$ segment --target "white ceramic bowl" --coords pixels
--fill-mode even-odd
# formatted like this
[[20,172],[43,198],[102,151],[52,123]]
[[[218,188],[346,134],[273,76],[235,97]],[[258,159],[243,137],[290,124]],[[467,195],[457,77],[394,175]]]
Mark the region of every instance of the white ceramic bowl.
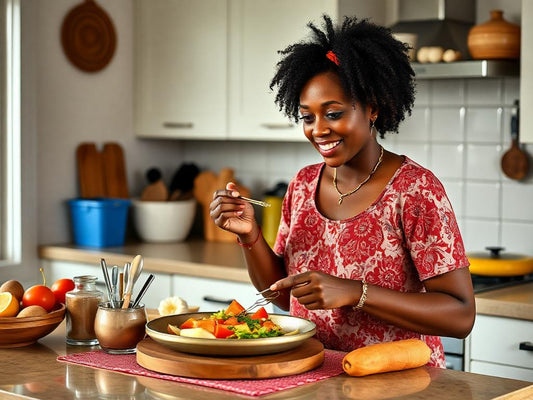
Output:
[[185,240],[189,233],[193,224],[196,211],[196,199],[173,201],[148,201],[132,200],[133,221],[136,231],[142,240],[148,242],[177,242]]

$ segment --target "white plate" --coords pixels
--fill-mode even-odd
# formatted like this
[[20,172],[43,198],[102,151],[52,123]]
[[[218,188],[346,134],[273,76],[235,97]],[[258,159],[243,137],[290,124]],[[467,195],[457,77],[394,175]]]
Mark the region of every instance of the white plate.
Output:
[[180,326],[183,322],[192,317],[199,319],[208,317],[213,313],[191,313],[165,316],[152,320],[146,324],[146,333],[154,340],[173,350],[190,353],[208,355],[240,356],[268,354],[280,352],[292,349],[300,345],[307,339],[315,335],[316,327],[314,323],[305,319],[286,315],[270,314],[272,321],[282,327],[285,332],[290,332],[298,329],[299,333],[292,335],[267,338],[249,339],[211,339],[184,337],[167,333],[167,324]]

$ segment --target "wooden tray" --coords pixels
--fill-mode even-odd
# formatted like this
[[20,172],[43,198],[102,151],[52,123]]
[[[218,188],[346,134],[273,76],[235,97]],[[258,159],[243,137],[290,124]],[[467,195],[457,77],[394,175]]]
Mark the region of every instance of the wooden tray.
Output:
[[150,338],[146,338],[137,345],[137,360],[138,364],[150,370],[167,374],[194,378],[217,379],[261,379],[287,376],[302,373],[320,366],[324,359],[324,347],[318,340],[311,338],[307,339],[302,345],[294,349],[281,353],[258,356],[240,357],[218,357],[202,356],[174,351],[154,341]]

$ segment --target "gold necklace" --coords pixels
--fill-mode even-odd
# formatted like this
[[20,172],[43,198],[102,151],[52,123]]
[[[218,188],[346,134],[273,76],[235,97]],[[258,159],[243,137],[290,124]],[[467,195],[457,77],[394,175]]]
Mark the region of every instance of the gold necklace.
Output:
[[381,149],[379,158],[369,175],[360,183],[352,190],[344,194],[340,192],[337,186],[337,168],[334,169],[333,184],[334,187],[339,196],[338,204],[341,205],[344,198],[351,195],[355,193],[371,178],[378,168],[382,162],[384,151],[383,147],[380,146]]

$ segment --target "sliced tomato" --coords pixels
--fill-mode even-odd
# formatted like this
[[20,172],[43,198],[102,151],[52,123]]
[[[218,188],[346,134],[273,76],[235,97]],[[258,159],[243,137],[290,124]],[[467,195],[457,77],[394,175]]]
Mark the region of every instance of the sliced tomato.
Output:
[[194,318],[190,318],[181,324],[179,328],[182,329],[189,329],[197,327],[198,320]]
[[226,326],[222,324],[216,324],[214,334],[216,338],[226,338],[234,334],[234,331],[230,329]]
[[237,315],[244,311],[245,309],[242,305],[235,300],[233,300],[228,307],[225,312],[226,314],[231,315]]
[[253,319],[266,319],[268,318],[268,314],[264,307],[260,307],[251,317]]
[[215,325],[216,323],[214,319],[208,318],[210,319],[202,319],[197,321],[197,323],[196,327],[205,329],[206,330],[211,333],[214,333],[215,331]]
[[237,318],[233,316],[228,318],[222,323],[225,325],[234,325],[239,324],[239,322]]

